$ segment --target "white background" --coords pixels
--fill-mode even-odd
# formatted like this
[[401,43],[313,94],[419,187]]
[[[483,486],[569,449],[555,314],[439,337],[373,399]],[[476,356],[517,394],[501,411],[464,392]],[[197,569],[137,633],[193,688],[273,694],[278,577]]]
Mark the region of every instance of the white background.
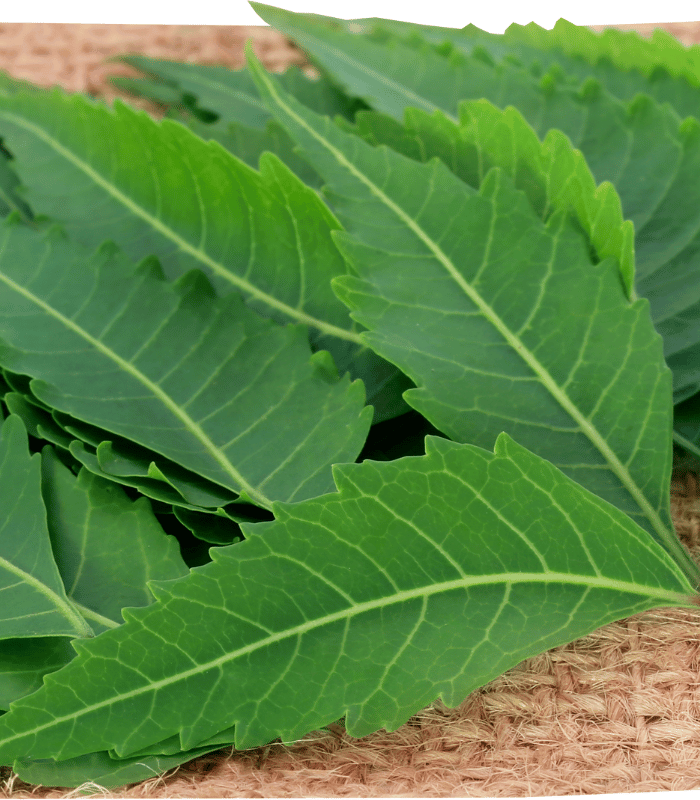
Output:
[[[293,11],[317,13],[342,18],[380,17],[450,27],[462,27],[470,22],[493,33],[501,33],[511,22],[526,23],[532,21],[550,29],[559,17],[581,25],[682,21],[700,20],[700,1],[666,0],[656,3],[646,3],[642,0],[524,0],[424,0],[420,4],[409,0],[272,0],[271,4]],[[0,22],[38,22],[251,25],[264,24],[245,0],[197,0],[190,2],[167,0],[118,0],[110,2],[75,0],[31,0],[24,2],[0,1]]]

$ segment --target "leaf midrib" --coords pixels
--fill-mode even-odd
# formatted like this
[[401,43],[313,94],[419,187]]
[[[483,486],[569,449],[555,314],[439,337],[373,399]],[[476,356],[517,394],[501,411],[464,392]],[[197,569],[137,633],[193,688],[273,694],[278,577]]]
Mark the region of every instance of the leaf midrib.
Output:
[[[316,328],[324,334],[362,345],[362,341],[357,333],[324,321],[293,307],[270,295],[245,279],[228,270],[225,265],[215,260],[199,247],[194,246],[125,194],[116,186],[106,180],[86,162],[67,149],[40,127],[7,110],[0,110],[0,114],[39,138],[86,175],[96,184],[136,216],[140,218],[156,231],[175,244],[179,249],[210,269],[213,273],[249,295],[298,322]],[[0,91],[0,96],[6,94]]]
[[397,82],[378,72],[360,61],[355,60],[339,49],[335,49],[313,35],[299,29],[292,25],[288,24],[284,27],[289,31],[289,35],[299,41],[303,41],[304,38],[313,40],[314,44],[337,61],[344,61],[351,67],[386,85],[393,91],[409,99],[413,104],[418,103],[420,107],[430,112],[441,111],[452,121],[459,124],[458,118],[448,113],[421,95],[417,94],[409,89],[404,85]]
[[463,292],[491,322],[515,352],[519,355],[563,409],[575,422],[608,463],[611,469],[641,509],[653,528],[681,564],[688,563],[688,557],[673,531],[669,530],[658,513],[646,498],[626,468],[598,431],[556,383],[550,374],[523,342],[515,335],[481,296],[464,278],[440,246],[401,208],[324,137],[310,126],[289,107],[279,95],[269,78],[261,69],[255,69],[276,103],[327,150],[331,153],[338,163],[347,170],[396,215],[432,253]]
[[85,621],[75,610],[68,599],[63,597],[37,578],[6,559],[0,555],[0,567],[20,578],[22,582],[30,585],[53,605],[56,611],[70,623],[79,638],[92,637],[93,633]]
[[77,719],[87,714],[126,700],[155,691],[191,677],[220,667],[231,661],[286,639],[299,636],[315,629],[377,609],[381,609],[415,599],[426,598],[439,593],[485,585],[504,583],[509,591],[513,584],[534,582],[577,585],[657,598],[664,604],[691,607],[690,601],[684,594],[632,582],[591,576],[557,572],[531,573],[514,572],[471,576],[394,593],[390,598],[381,598],[356,604],[350,608],[342,610],[267,636],[263,639],[171,676],[85,707],[74,713],[54,718],[49,722],[0,741],[0,747],[17,739],[49,729],[63,722]]
[[[71,320],[0,271],[0,279],[11,289],[21,295],[83,339],[139,382],[162,402],[165,407],[182,422],[185,427],[206,449],[214,459],[250,498],[269,510],[272,506],[272,502],[269,498],[249,484],[196,422],[187,414],[158,386],[139,370]],[[1,257],[4,253],[4,248],[0,252]]]

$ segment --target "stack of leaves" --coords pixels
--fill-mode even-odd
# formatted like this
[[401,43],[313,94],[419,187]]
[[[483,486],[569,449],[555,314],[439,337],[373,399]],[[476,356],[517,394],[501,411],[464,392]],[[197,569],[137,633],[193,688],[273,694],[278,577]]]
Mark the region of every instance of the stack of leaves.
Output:
[[658,37],[648,44],[630,33],[624,52],[610,39],[561,23],[551,32],[514,26],[501,36],[375,20],[348,22],[253,5],[262,18],[303,46],[321,74],[268,74],[248,48],[248,67],[238,71],[124,56],[150,77],[118,83],[163,105],[168,117],[160,123],[118,101],[112,108],[87,97],[0,80],[0,358],[3,421],[0,442],[0,492],[6,509],[0,536],[0,760],[29,782],[71,787],[90,780],[111,788],[139,780],[212,750],[292,740],[343,718],[351,736],[397,727],[439,696],[449,707],[522,660],[645,609],[697,606],[700,571],[675,534],[668,506],[674,443],[700,456],[700,204],[691,202],[700,174],[700,72],[696,53]]

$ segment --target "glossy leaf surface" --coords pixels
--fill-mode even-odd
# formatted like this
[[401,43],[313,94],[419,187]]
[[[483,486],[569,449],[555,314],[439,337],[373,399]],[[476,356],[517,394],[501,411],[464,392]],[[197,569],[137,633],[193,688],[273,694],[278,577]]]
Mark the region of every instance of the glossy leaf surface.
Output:
[[[4,341],[0,361],[10,371],[33,376],[32,393],[51,406],[151,449],[176,463],[266,508],[275,499],[290,499],[322,493],[331,485],[330,463],[353,460],[363,445],[372,411],[364,407],[362,384],[333,379],[311,358],[304,329],[298,326],[280,327],[249,310],[235,293],[222,300],[215,298],[202,274],[192,273],[172,288],[159,277],[157,265],[144,263],[137,271],[112,244],[92,255],[55,233],[41,237],[17,224],[7,224],[0,232],[0,335]],[[39,264],[32,274],[25,269],[26,262]],[[294,416],[295,426],[288,426],[290,414]]]
[[[388,463],[368,462],[334,468],[338,492],[297,504],[275,506],[276,521],[259,525],[245,542],[212,550],[213,561],[180,580],[151,585],[159,601],[148,608],[127,611],[127,623],[86,643],[76,643],[79,655],[62,670],[45,678],[45,687],[16,703],[0,720],[0,763],[17,756],[66,759],[105,748],[125,757],[177,733],[185,751],[234,723],[237,748],[260,745],[280,735],[287,742],[346,714],[347,732],[360,737],[382,727],[393,730],[438,695],[451,707],[459,703],[469,692],[529,656],[592,631],[607,622],[660,605],[690,605],[690,586],[672,559],[624,514],[581,488],[549,464],[503,435],[498,440],[495,453],[430,437],[426,455]],[[156,630],[159,656],[142,657]],[[113,667],[100,679],[95,667],[105,658]]]
[[[526,198],[498,167],[490,170],[477,192],[459,179],[438,158],[421,165],[383,146],[375,149],[295,102],[251,59],[264,98],[326,181],[328,195],[347,232],[335,234],[335,240],[357,273],[334,281],[335,290],[369,332],[362,335],[371,347],[411,377],[418,388],[407,391],[404,399],[451,439],[489,447],[503,429],[564,470],[579,483],[625,511],[676,554],[692,576],[698,570],[679,545],[670,519],[668,493],[671,459],[670,373],[664,363],[661,339],[652,327],[647,300],[628,301],[621,283],[618,266],[611,258],[592,265],[589,244],[564,211],[553,213],[544,225]],[[517,291],[507,291],[514,271],[518,274]]]
[[29,456],[26,430],[18,417],[11,415],[2,425],[0,443],[0,505],[3,509],[3,520],[0,526],[0,593],[2,597],[0,608],[0,639],[55,636],[84,637],[93,635],[91,628],[67,596],[51,547],[44,505],[41,494],[41,457],[37,455]]

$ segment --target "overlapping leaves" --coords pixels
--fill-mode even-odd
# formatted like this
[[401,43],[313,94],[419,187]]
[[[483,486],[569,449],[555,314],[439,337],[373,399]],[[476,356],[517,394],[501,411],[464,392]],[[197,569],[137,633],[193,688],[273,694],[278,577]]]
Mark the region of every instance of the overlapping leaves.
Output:
[[[310,111],[281,89],[256,65],[252,63],[262,94],[326,182],[330,199],[347,232],[333,236],[357,274],[334,280],[334,288],[369,332],[362,335],[372,348],[407,373],[419,388],[406,391],[405,400],[453,440],[491,446],[500,430],[506,430],[533,451],[552,461],[582,484],[630,514],[668,547],[676,546],[668,509],[668,473],[670,466],[669,376],[645,300],[628,302],[621,284],[618,264],[610,258],[592,265],[587,242],[572,226],[566,213],[557,210],[543,225],[527,200],[497,167],[487,174],[478,193],[454,175],[438,158],[420,165],[383,146],[375,149]],[[502,291],[513,269],[518,269],[517,293]],[[627,390],[636,385],[635,394],[643,403],[631,403]],[[639,433],[632,439],[628,436],[632,425]]]
[[[168,278],[179,277],[194,268],[205,270],[218,290],[241,292],[251,307],[282,324],[297,323],[309,326],[314,348],[330,350],[340,371],[365,380],[368,398],[377,408],[377,421],[406,410],[399,393],[409,385],[402,376],[362,346],[354,324],[330,288],[330,279],[347,269],[329,235],[339,225],[322,201],[276,158],[268,154],[261,158],[258,173],[214,142],[205,143],[181,125],[166,119],[159,125],[143,113],[139,113],[116,101],[114,111],[77,95],[69,97],[57,90],[47,93],[13,93],[0,96],[0,127],[15,158],[13,166],[23,185],[23,195],[35,211],[61,224],[70,236],[92,250],[111,238],[134,262],[155,254]],[[75,190],[66,196],[66,182]],[[251,216],[249,208],[265,210]],[[143,167],[134,174],[134,163]]]
[[[330,69],[316,85],[296,70],[274,80],[252,59],[249,72],[141,61],[153,78],[141,91],[158,93],[174,118],[159,125],[119,104],[115,111],[55,92],[33,95],[9,84],[0,104],[0,133],[7,144],[12,201],[0,213],[15,212],[0,230],[0,387],[9,417],[2,434],[22,470],[0,469],[0,487],[17,506],[15,531],[32,518],[42,580],[95,638],[42,629],[0,648],[0,746],[0,759],[29,781],[70,786],[92,779],[112,788],[228,744],[251,747],[281,735],[287,741],[344,716],[351,735],[396,727],[438,695],[451,705],[519,660],[653,606],[694,606],[699,572],[674,535],[667,506],[671,455],[671,380],[641,287],[667,270],[666,250],[693,246],[687,219],[635,277],[632,222],[650,231],[692,179],[695,127],[679,149],[677,117],[646,99],[626,107],[595,86],[578,95],[565,75],[551,75],[539,86],[536,66],[500,65],[476,51],[483,87],[500,82],[500,99],[517,90],[537,121],[484,100],[459,104],[467,80],[448,80],[468,56],[375,28],[366,45],[384,47],[387,73],[409,53],[421,92],[437,64],[452,105],[441,113],[429,98],[404,114],[406,87],[395,81],[394,117],[360,108],[388,101],[389,94],[338,86]],[[587,143],[597,170],[616,168],[595,137],[607,136],[629,165],[609,176],[625,188],[653,131],[659,141],[647,165],[656,171],[645,196],[615,192],[570,144],[572,131]],[[0,534],[0,550],[15,570],[27,548],[8,528]],[[690,400],[678,406],[677,422],[692,440],[697,410]],[[336,371],[364,378],[375,413],[363,407],[362,387]],[[64,223],[67,237],[54,228],[36,212]]]
[[[429,437],[426,455],[383,464],[370,462],[334,468],[338,493],[275,508],[276,521],[259,525],[245,542],[212,551],[213,562],[174,582],[150,584],[159,601],[145,610],[124,610],[128,623],[87,643],[76,643],[79,656],[62,670],[47,677],[41,690],[14,704],[10,713],[0,718],[0,762],[23,752],[34,758],[72,759],[102,748],[125,758],[178,733],[184,751],[234,724],[236,747],[251,747],[281,736],[288,741],[345,715],[348,732],[359,737],[381,727],[395,729],[439,693],[449,706],[525,657],[578,636],[608,621],[659,605],[689,605],[689,585],[675,563],[624,514],[584,490],[552,466],[502,435],[493,454],[476,447]],[[143,659],[157,631],[160,657]],[[111,663],[110,675],[98,676],[95,664]]]
[[[406,107],[432,112],[438,109],[457,122],[459,102],[468,99],[486,99],[502,109],[513,104],[542,138],[552,128],[562,131],[582,150],[596,182],[611,180],[620,195],[624,217],[634,222],[638,294],[649,298],[655,325],[664,337],[665,356],[674,373],[674,395],[677,403],[700,390],[700,327],[687,323],[700,315],[700,282],[694,279],[700,269],[700,204],[688,202],[700,161],[700,124],[694,119],[682,120],[673,110],[641,96],[625,105],[590,80],[581,93],[554,80],[537,81],[529,71],[506,60],[497,64],[485,57],[428,45],[411,27],[414,37],[404,38],[386,32],[380,37],[350,33],[335,19],[293,13],[254,3],[262,17],[296,40],[325,72],[353,95],[358,95],[375,108],[403,121]],[[502,144],[502,157],[518,159],[516,142]],[[693,86],[695,115],[700,113],[700,88]],[[456,31],[451,37],[458,42],[470,40],[468,32]]]
[[[42,238],[10,220],[0,231],[0,336],[4,343],[0,356],[2,367],[32,377],[31,391],[42,403],[156,452],[180,466],[267,509],[275,499],[302,499],[328,490],[331,485],[330,464],[355,459],[363,444],[370,421],[361,383],[332,377],[319,357],[312,361],[304,328],[297,326],[279,327],[245,307],[237,294],[216,298],[203,275],[194,271],[172,286],[163,281],[157,264],[145,262],[137,271],[113,245],[102,246],[89,261],[87,251],[49,233]],[[26,264],[37,264],[30,273]]]

